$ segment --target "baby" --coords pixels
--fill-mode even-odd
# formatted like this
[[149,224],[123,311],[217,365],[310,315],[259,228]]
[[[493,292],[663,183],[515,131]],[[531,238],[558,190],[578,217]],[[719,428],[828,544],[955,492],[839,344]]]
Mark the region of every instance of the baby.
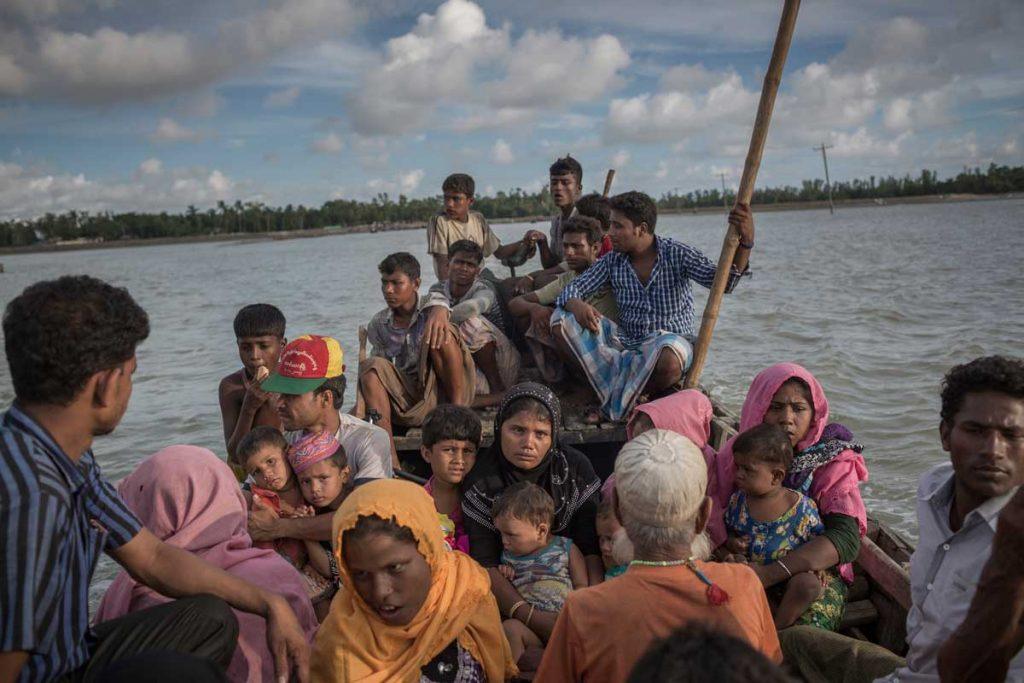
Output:
[[[514,586],[522,598],[509,610],[509,618],[502,622],[516,662],[527,647],[544,647],[538,634],[530,628],[530,622],[535,610],[558,613],[561,609],[570,590],[588,586],[587,571],[582,553],[569,539],[549,534],[554,517],[554,503],[550,495],[537,485],[524,481],[512,485],[503,491],[494,503],[492,514],[496,528],[500,532],[504,549],[499,570]],[[525,610],[526,616],[523,621],[516,619],[516,613]]]
[[[729,537],[725,545],[727,551],[726,560],[764,564],[775,562],[788,571],[783,559],[789,552],[824,532],[824,526],[814,502],[803,494],[781,486],[793,457],[792,445],[786,432],[777,425],[761,424],[739,435],[733,445],[736,472],[735,481],[739,490],[731,496],[725,518]],[[769,590],[769,597],[773,598],[775,623],[778,630],[790,626],[811,609],[829,609],[828,605],[817,605],[824,595],[824,587],[832,577],[828,573],[800,572],[793,574],[778,590]]]
[[602,499],[598,506],[596,517],[596,527],[602,559],[605,570],[604,579],[608,580],[624,573],[633,557],[633,549],[623,528],[616,515],[614,508],[614,499],[612,495],[603,495]]
[[[239,460],[253,480],[246,497],[251,507],[259,506],[271,509],[282,517],[301,517],[313,514],[301,492],[298,478],[289,463],[290,450],[284,436],[274,427],[262,426],[253,429],[240,441],[236,451]],[[306,584],[307,592],[316,609],[321,602],[326,605],[334,591],[334,575],[331,570],[329,552],[316,542],[282,537],[274,541],[254,543],[259,547],[273,548],[301,572]]]

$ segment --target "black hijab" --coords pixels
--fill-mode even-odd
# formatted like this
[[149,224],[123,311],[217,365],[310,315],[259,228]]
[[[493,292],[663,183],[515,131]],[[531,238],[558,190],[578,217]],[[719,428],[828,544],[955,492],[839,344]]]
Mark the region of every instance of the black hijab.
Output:
[[[509,486],[520,481],[528,481],[541,487],[551,495],[555,504],[555,517],[551,532],[557,533],[565,529],[578,509],[599,491],[601,483],[584,455],[577,450],[559,445],[559,433],[562,423],[560,404],[556,395],[546,386],[532,382],[524,382],[511,388],[501,402],[495,421],[493,444],[479,460],[470,475],[463,503],[464,513],[487,528],[496,531],[491,513],[495,499]],[[513,403],[524,397],[533,398],[545,406],[550,417],[552,428],[552,446],[537,466],[529,470],[523,470],[510,463],[503,453],[501,443],[501,428],[504,421],[512,415],[507,411]]]

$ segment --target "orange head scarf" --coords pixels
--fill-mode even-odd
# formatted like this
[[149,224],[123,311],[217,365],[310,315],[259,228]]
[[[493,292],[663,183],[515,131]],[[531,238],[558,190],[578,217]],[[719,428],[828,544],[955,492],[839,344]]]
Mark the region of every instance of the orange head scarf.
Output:
[[[517,673],[501,623],[501,619],[486,571],[466,554],[447,549],[432,499],[421,486],[397,480],[376,480],[356,488],[345,500],[333,519],[334,552],[341,577],[341,589],[332,601],[329,615],[317,633],[311,663],[313,681],[419,681],[421,669],[455,640],[481,664],[489,682],[496,683],[507,680]],[[418,550],[431,569],[431,585],[424,604],[410,623],[402,627],[389,625],[379,619],[356,592],[344,561],[343,533],[354,527],[360,517],[374,515],[410,529],[417,540]]]

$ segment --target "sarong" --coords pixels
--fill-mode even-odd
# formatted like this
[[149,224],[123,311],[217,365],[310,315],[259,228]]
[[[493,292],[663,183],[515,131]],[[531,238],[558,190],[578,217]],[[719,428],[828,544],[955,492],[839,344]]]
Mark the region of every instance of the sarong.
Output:
[[552,325],[558,324],[574,355],[582,366],[601,404],[601,411],[612,420],[619,420],[628,414],[650,378],[662,349],[669,348],[677,354],[684,372],[692,361],[692,345],[683,335],[669,332],[657,332],[648,337],[638,349],[627,349],[618,337],[616,325],[606,318],[601,318],[599,332],[595,334],[583,328],[572,314],[556,309],[551,321]]
[[[370,370],[376,371],[390,399],[392,425],[406,427],[421,426],[428,414],[442,401],[443,391],[436,372],[430,360],[430,349],[426,343],[421,343],[417,376],[413,377],[401,371],[386,358],[373,356],[360,363],[359,372],[360,377]],[[462,371],[465,378],[462,405],[470,405],[475,397],[475,366],[470,350],[462,339],[458,328],[449,322],[448,331],[459,346],[461,358]]]
[[535,364],[544,381],[549,384],[561,382],[565,377],[565,368],[562,359],[558,354],[554,336],[550,325],[542,330],[537,325],[531,321],[530,325],[524,334],[525,343],[534,358]]
[[[506,390],[516,384],[520,363],[519,353],[507,336],[492,322],[483,316],[474,316],[462,322],[458,327],[463,342],[471,353],[475,353],[491,342],[495,343],[496,359],[500,376]],[[480,367],[475,368],[475,390],[477,395],[493,393]]]

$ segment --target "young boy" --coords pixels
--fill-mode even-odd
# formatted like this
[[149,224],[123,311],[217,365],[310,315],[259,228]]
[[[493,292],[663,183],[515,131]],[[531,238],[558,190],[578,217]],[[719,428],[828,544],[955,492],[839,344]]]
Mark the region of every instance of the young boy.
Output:
[[[558,323],[573,356],[583,367],[601,403],[601,410],[614,421],[626,415],[641,394],[655,398],[679,383],[692,359],[692,344],[696,337],[691,281],[711,288],[717,266],[695,248],[654,234],[658,210],[652,198],[636,191],[619,194],[611,200],[611,237],[615,251],[596,261],[585,273],[568,284],[555,302],[560,311],[551,324]],[[726,292],[731,291],[746,271],[755,230],[749,206],[737,205],[728,218],[741,234],[741,243],[733,262]],[[586,299],[610,285],[619,308],[619,325],[605,319]]]
[[[495,526],[501,534],[504,549],[499,570],[515,587],[524,600],[513,606],[503,624],[516,662],[528,647],[544,647],[540,635],[528,626],[535,609],[555,613],[560,612],[569,591],[588,586],[587,568],[582,553],[568,538],[552,535],[550,531],[554,515],[554,503],[550,495],[539,486],[526,480],[507,487],[497,498],[491,511]],[[518,610],[527,610],[529,614],[523,622],[514,617]]]
[[[568,219],[562,229],[563,253],[569,270],[558,275],[555,280],[535,291],[516,297],[509,302],[509,311],[515,318],[515,325],[524,332],[524,336],[543,378],[550,383],[560,381],[564,375],[563,361],[557,350],[558,346],[550,330],[550,321],[554,310],[551,306],[569,283],[586,270],[597,260],[601,244],[601,230],[599,222],[592,218],[578,215]],[[587,300],[605,317],[617,322],[618,314],[616,302],[610,288],[603,288]]]
[[277,397],[260,389],[260,382],[276,369],[282,348],[285,344],[285,317],[279,309],[269,304],[253,304],[243,307],[234,318],[234,329],[239,356],[244,367],[221,380],[218,391],[229,465],[241,465],[235,456],[238,443],[254,427],[263,425],[279,428],[281,424],[277,412]]
[[610,202],[608,198],[596,193],[590,193],[579,198],[575,204],[578,215],[595,219],[599,221],[601,228],[602,240],[598,258],[613,251],[611,239],[608,233],[610,229]]
[[514,384],[519,371],[519,354],[507,336],[505,322],[494,285],[480,277],[483,254],[479,246],[470,240],[460,240],[449,247],[449,278],[444,282],[433,285],[423,306],[426,310],[436,306],[446,307],[450,321],[457,327],[476,364],[476,398],[473,405],[479,407],[493,405],[499,402],[506,388]]
[[382,293],[387,307],[373,316],[367,328],[372,357],[360,364],[359,379],[367,410],[376,410],[381,417],[377,424],[393,436],[394,427],[419,426],[434,407],[444,402],[469,406],[475,395],[475,367],[473,359],[455,326],[449,322],[447,304],[440,304],[425,310],[418,294],[420,283],[420,263],[407,251],[388,255],[379,265]]
[[434,271],[439,283],[448,279],[449,248],[459,240],[469,240],[480,246],[485,258],[494,254],[498,259],[510,257],[517,252],[521,246],[532,251],[536,242],[545,240],[542,232],[534,230],[528,231],[521,241],[503,246],[481,213],[470,209],[474,202],[475,184],[473,177],[463,173],[456,173],[447,177],[442,186],[444,198],[444,210],[431,218],[427,228],[428,253],[432,255]]
[[469,539],[463,525],[460,485],[474,465],[481,438],[482,429],[480,419],[475,412],[465,407],[450,405],[441,405],[433,410],[423,424],[421,454],[431,468],[433,474],[424,487],[434,500],[436,510],[449,547],[469,554]]
[[581,164],[569,154],[565,157],[557,159],[549,168],[550,193],[558,213],[552,217],[550,231],[550,240],[540,244],[540,249],[542,264],[545,268],[551,268],[558,265],[564,258],[562,247],[562,226],[565,221],[577,214],[576,202],[582,193],[582,178],[583,172]]

